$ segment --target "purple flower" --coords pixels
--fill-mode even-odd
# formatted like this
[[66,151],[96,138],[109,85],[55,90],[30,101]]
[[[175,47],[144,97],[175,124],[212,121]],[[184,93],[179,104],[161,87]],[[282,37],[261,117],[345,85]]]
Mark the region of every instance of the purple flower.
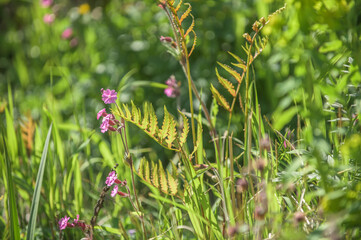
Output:
[[108,186],[112,186],[116,180],[117,179],[117,175],[115,171],[111,171],[113,172],[110,172],[105,182],[107,185]]
[[43,18],[44,23],[51,25],[49,24],[53,23],[54,19],[55,19],[55,15],[53,14],[45,14]]
[[111,131],[115,131],[118,130],[113,127],[112,126],[116,125],[115,118],[113,114],[108,114],[104,117],[103,118],[102,123],[100,127],[101,128],[101,132],[103,133],[109,130]]
[[115,185],[111,193],[111,196],[114,197],[115,197],[115,196],[118,192],[118,185]]
[[70,47],[76,47],[78,44],[78,39],[76,38],[72,38],[74,39],[71,39],[69,43]]
[[168,43],[173,42],[173,39],[171,37],[167,37],[161,36],[160,39],[160,41],[165,43],[168,42]]
[[63,219],[62,217],[58,223],[59,224],[59,228],[60,230],[64,230],[67,226],[68,222],[70,218],[70,217],[65,216]]
[[103,88],[101,89],[102,95],[102,101],[106,104],[107,104],[115,103],[115,101],[117,98],[117,92],[114,91],[116,90],[109,90],[111,89],[104,90]]
[[174,98],[176,97],[176,95],[174,91],[175,90],[171,88],[167,88],[164,90],[164,94],[165,93],[167,97]]
[[164,91],[165,95],[171,98],[174,98],[180,95],[179,85],[178,85],[176,80],[174,76],[173,74],[166,82],[167,86],[168,86]]
[[72,28],[68,28],[64,30],[61,36],[62,36],[63,39],[68,39],[72,36],[73,32]]
[[74,219],[73,223],[76,224],[78,223],[79,219],[79,214],[78,214],[76,219]]
[[98,121],[101,116],[106,117],[107,116],[106,109],[104,108],[98,112],[97,115],[97,119]]
[[49,7],[53,2],[53,0],[41,0],[41,6],[45,8]]

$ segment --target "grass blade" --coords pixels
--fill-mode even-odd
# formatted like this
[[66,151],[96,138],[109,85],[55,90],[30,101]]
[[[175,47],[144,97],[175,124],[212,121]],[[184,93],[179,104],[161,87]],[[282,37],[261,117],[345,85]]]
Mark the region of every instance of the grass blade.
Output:
[[10,239],[16,240],[20,240],[20,231],[18,215],[16,203],[15,193],[12,175],[11,164],[10,158],[7,149],[8,148],[5,140],[5,136],[3,133],[3,138],[5,153],[5,157],[4,155],[6,168],[5,167],[6,178],[7,184],[4,184],[9,188],[7,189],[8,195],[8,204],[10,216]]
[[27,240],[31,240],[34,239],[36,222],[37,215],[40,198],[40,194],[43,178],[47,155],[50,139],[52,128],[52,124],[51,124],[48,131],[47,137],[45,142],[41,159],[37,176],[36,183],[31,206],[30,217],[27,234]]

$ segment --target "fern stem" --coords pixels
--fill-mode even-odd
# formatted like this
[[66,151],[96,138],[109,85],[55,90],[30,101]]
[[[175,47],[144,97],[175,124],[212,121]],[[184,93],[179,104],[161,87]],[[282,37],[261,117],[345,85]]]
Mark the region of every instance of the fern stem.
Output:
[[179,22],[178,16],[176,14],[172,15],[167,8],[164,8],[169,21],[177,44],[178,50],[182,55],[179,61],[181,66],[188,81],[188,90],[190,102],[191,116],[193,143],[195,146],[196,140],[195,136],[194,115],[193,104],[192,91],[201,104],[203,112],[209,124],[211,132],[211,135],[216,142],[217,147],[219,153],[219,144],[218,140],[217,133],[212,123],[210,115],[208,110],[204,102],[203,102],[191,76],[190,70],[189,57],[185,39],[181,36],[184,36],[184,31],[182,27],[178,24]]

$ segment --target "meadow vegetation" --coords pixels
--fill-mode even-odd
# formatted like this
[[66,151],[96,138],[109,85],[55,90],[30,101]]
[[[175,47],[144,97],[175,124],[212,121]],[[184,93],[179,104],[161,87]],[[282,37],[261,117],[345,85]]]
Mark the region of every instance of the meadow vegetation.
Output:
[[0,71],[0,171],[0,239],[284,239],[361,239],[361,20],[361,2],[357,0],[211,0],[207,1],[158,0],[60,1],[55,0],[15,1],[1,0]]

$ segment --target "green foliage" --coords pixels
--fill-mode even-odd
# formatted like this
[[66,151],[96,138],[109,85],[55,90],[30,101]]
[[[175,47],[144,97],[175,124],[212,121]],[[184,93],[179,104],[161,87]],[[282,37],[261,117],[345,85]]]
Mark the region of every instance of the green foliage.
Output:
[[[0,239],[22,239],[26,233],[37,239],[79,239],[85,237],[82,228],[76,228],[59,231],[58,220],[65,215],[74,219],[78,213],[82,221],[90,223],[100,196],[104,197],[97,222],[93,232],[93,239],[142,239],[312,239],[360,239],[361,184],[360,153],[361,90],[360,1],[316,0],[312,1],[286,0],[287,8],[279,8],[286,2],[281,0],[239,1],[190,1],[186,3],[181,0],[144,1],[132,0],[126,1],[113,0],[104,2],[89,2],[90,12],[81,13],[77,2],[65,1],[44,9],[39,2],[1,2],[2,28],[0,54],[0,117],[1,138],[0,147]],[[105,106],[100,99],[100,88],[117,89],[119,108],[111,106],[120,123],[118,132],[100,134],[95,113]],[[102,191],[107,174],[117,162],[118,179],[128,184],[119,188],[130,197],[110,197]],[[163,93],[165,80],[171,75],[176,75],[180,96],[168,99]],[[166,54],[159,37],[172,35],[172,43],[164,44],[173,55]],[[72,27],[74,33],[70,39],[62,39],[61,34],[66,27]],[[56,20],[50,25],[43,22],[43,16],[53,13]],[[47,163],[42,156],[45,141],[48,145]],[[46,136],[51,121],[53,125],[51,139]],[[218,105],[227,110],[226,115],[218,111]],[[191,127],[193,142],[187,138]],[[39,174],[43,175],[43,182],[36,180]],[[128,127],[129,122],[139,128]],[[35,211],[36,202],[41,211]],[[199,109],[198,116],[192,109]],[[133,171],[139,175],[134,179]]]
[[43,178],[46,162],[48,150],[50,139],[52,127],[52,125],[50,125],[46,140],[45,142],[43,151],[40,163],[37,177],[36,182],[35,190],[34,191],[33,198],[31,206],[30,217],[28,229],[27,234],[27,239],[32,240],[30,239],[34,239],[35,233],[36,221],[38,213],[38,209],[40,200],[40,191],[42,187]]

